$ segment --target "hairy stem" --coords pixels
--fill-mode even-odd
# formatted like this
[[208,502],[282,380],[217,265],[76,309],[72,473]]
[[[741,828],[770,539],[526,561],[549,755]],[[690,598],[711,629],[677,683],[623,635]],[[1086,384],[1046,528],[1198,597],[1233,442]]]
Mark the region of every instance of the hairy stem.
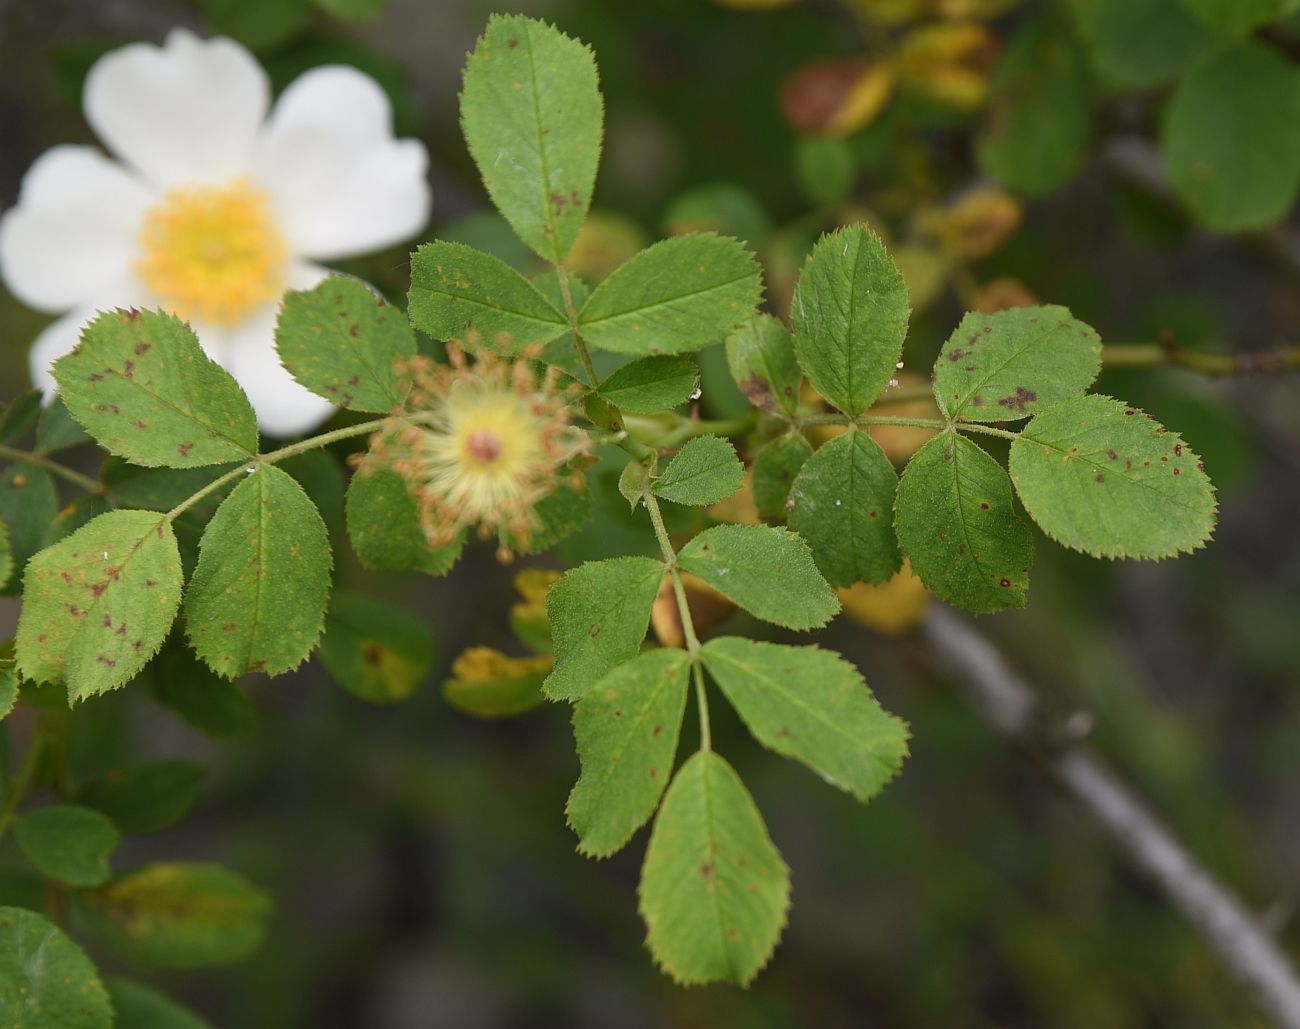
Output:
[[1256,373],[1273,373],[1291,370],[1300,370],[1300,345],[1253,353],[1230,353],[1185,349],[1170,341],[1154,343],[1125,343],[1107,344],[1103,349],[1103,366],[1108,369],[1150,367],[1163,365],[1182,368],[1209,376],[1218,377]]
[[104,492],[104,487],[99,481],[49,458],[42,454],[26,451],[0,443],[0,456],[16,462],[38,466],[92,494],[100,494]]

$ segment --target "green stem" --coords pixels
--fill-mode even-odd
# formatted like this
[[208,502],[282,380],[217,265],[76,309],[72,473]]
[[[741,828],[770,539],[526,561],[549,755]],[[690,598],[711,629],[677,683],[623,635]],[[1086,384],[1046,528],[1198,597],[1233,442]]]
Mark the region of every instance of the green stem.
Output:
[[702,662],[696,657],[693,666],[693,670],[700,726],[700,741],[701,749],[705,751],[711,751],[711,733],[707,693],[704,679]]
[[19,462],[38,466],[93,494],[104,493],[104,487],[99,481],[40,454],[0,444],[0,456],[15,462]]
[[696,437],[710,434],[724,437],[741,436],[752,430],[755,422],[754,416],[736,419],[718,420],[683,419],[682,424],[655,441],[653,445],[662,450],[676,449],[689,440]]
[[800,428],[823,425],[854,425],[861,427],[876,425],[930,428],[940,430],[950,429],[1011,439],[1019,438],[1019,432],[971,422],[950,422],[942,419],[860,415],[853,417],[837,413],[829,413],[802,417],[795,420],[795,425]]
[[381,418],[345,427],[291,444],[270,453],[254,457],[247,463],[224,474],[213,480],[168,512],[166,516],[169,522],[213,492],[242,475],[249,474],[259,465],[273,465],[292,456],[348,439],[372,433],[389,422],[389,418]]
[[46,736],[39,722],[37,728],[30,743],[19,771],[11,783],[0,812],[0,839],[4,836],[15,817],[18,809],[28,794],[38,771],[47,742]]
[[1228,376],[1261,372],[1266,373],[1300,369],[1300,346],[1284,347],[1257,353],[1227,353],[1184,349],[1171,339],[1165,342],[1151,343],[1124,343],[1108,344],[1103,347],[1103,365],[1106,369],[1148,367],[1165,365],[1182,368],[1211,376]]

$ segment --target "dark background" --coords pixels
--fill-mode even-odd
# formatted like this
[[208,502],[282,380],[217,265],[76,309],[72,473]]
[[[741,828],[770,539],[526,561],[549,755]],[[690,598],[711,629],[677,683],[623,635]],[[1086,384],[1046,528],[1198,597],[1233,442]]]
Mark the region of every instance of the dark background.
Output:
[[[315,664],[295,676],[246,684],[263,715],[255,733],[236,744],[206,741],[140,691],[124,690],[78,709],[75,767],[86,775],[140,756],[198,757],[212,766],[197,810],[179,827],[126,841],[117,868],[163,858],[225,861],[274,893],[278,907],[269,941],[256,956],[234,968],[166,976],[131,968],[221,1026],[260,1027],[953,1027],[1210,1027],[1264,1025],[1197,937],[1024,758],[992,736],[911,639],[878,635],[842,618],[824,636],[859,665],[884,705],[912,723],[912,755],[901,777],[866,809],[752,743],[718,704],[716,743],[749,784],[794,875],[794,911],[774,960],[752,988],[677,989],[650,965],[634,894],[645,832],[611,861],[580,858],[561,812],[578,770],[564,708],[549,706],[510,722],[480,723],[447,708],[436,688],[459,650],[478,642],[520,652],[504,621],[514,570],[496,565],[489,547],[474,547],[445,581],[363,574],[337,536],[341,582],[404,601],[438,633],[439,668],[414,699],[392,707],[370,706],[338,689]],[[1220,488],[1221,524],[1209,549],[1162,564],[1091,562],[1040,538],[1028,609],[979,621],[1063,713],[1084,708],[1097,720],[1093,741],[1207,863],[1300,949],[1300,533],[1300,415],[1295,378],[1208,381],[1174,369],[1105,373],[1098,388],[1135,402],[1185,435]],[[777,232],[752,241],[769,264],[834,222],[802,189],[776,94],[788,75],[811,57],[871,52],[842,6],[809,2],[776,12],[738,12],[701,1],[512,3],[394,0],[374,22],[357,27],[322,17],[261,53],[278,85],[321,60],[352,59],[380,75],[395,95],[400,129],[430,146],[436,212],[430,232],[491,246],[494,229],[455,120],[462,59],[494,8],[543,15],[596,48],[607,105],[607,149],[594,203],[647,241],[661,236],[669,203],[691,186],[725,181],[750,191]],[[1186,343],[1252,350],[1294,340],[1300,304],[1296,270],[1253,237],[1225,239],[1194,230],[1175,209],[1135,187],[1106,159],[1105,132],[1135,123],[1127,101],[1106,102],[1102,141],[1069,188],[1027,206],[1024,227],[978,274],[1017,276],[1045,301],[1065,303],[1110,341],[1141,341],[1170,328]],[[209,32],[201,9],[142,0],[0,0],[0,205],[13,203],[23,171],[50,144],[90,140],[77,103],[81,74],[98,51],[181,24]],[[0,291],[0,398],[26,389],[26,345],[44,322]],[[920,134],[943,192],[973,181],[969,121]],[[924,368],[963,310],[949,291],[916,318],[905,356]],[[346,266],[400,295],[406,268],[402,248]],[[908,183],[897,166],[864,160],[854,197],[864,203]],[[582,556],[582,540],[540,562],[557,565]],[[599,506],[589,545],[613,514]],[[17,604],[3,600],[0,623],[13,625]],[[993,23],[1001,34],[1024,13]]]

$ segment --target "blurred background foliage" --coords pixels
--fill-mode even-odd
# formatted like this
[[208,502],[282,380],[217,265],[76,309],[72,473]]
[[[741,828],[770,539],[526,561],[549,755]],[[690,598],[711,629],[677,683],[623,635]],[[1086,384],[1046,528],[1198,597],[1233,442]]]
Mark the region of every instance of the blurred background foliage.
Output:
[[[641,846],[601,863],[578,858],[561,811],[577,770],[564,708],[542,707],[510,720],[475,720],[458,707],[528,708],[538,665],[535,611],[488,548],[474,548],[446,581],[364,573],[338,534],[343,480],[337,459],[299,470],[333,526],[342,585],[405,604],[437,637],[432,673],[420,634],[377,685],[349,666],[348,625],[367,625],[364,598],[332,617],[335,645],[296,676],[223,688],[177,653],[145,689],[124,690],[79,708],[72,743],[72,773],[85,782],[145,758],[186,759],[207,768],[191,816],[173,827],[130,837],[114,859],[120,869],[155,860],[222,860],[275,895],[273,929],[257,955],[227,969],[156,972],[92,943],[98,964],[155,984],[222,1027],[522,1027],[1237,1027],[1263,1024],[1191,930],[1113,856],[1104,839],[976,719],[905,632],[926,601],[912,582],[855,591],[827,641],[857,662],[885,705],[911,722],[914,745],[904,775],[866,809],[752,745],[721,707],[714,739],[749,783],[792,870],[797,903],[776,959],[752,989],[676,989],[649,964],[633,897]],[[1286,221],[1300,176],[1299,21],[1289,0],[656,0],[652,2],[448,0],[0,0],[0,204],[13,203],[23,171],[50,144],[90,139],[78,109],[81,79],[99,53],[178,25],[236,36],[256,51],[279,88],[309,66],[342,61],[364,68],[389,90],[399,130],[430,145],[436,214],[429,235],[472,243],[528,271],[539,270],[488,205],[458,131],[456,97],[464,56],[493,9],[543,15],[596,49],[607,107],[606,151],[591,221],[571,259],[574,272],[594,282],[652,239],[703,228],[744,238],[764,261],[770,308],[784,315],[797,269],[822,230],[864,219],[881,231],[908,280],[915,310],[906,363],[924,370],[963,310],[1062,302],[1113,341],[1250,352],[1293,341],[1300,318],[1300,227]],[[1208,550],[1161,565],[1094,562],[1040,541],[1029,608],[980,623],[1040,685],[1053,708],[1093,714],[1093,739],[1208,863],[1300,949],[1300,543],[1300,414],[1294,378],[1209,379],[1166,367],[1105,371],[1099,387],[1137,403],[1190,441],[1220,489],[1221,527]],[[594,521],[538,567],[654,547],[603,465],[594,472]],[[26,389],[25,347],[43,322],[0,291],[0,392],[6,401]],[[704,413],[727,418],[741,404],[718,347],[704,353]],[[405,251],[400,249],[345,265],[397,298],[406,290]],[[41,904],[8,840],[0,854],[0,902]],[[920,440],[898,431],[885,444],[903,458]],[[31,728],[23,708],[5,723],[15,742]],[[671,529],[688,532],[701,516],[680,508]],[[17,604],[3,601],[0,630],[13,626]],[[671,617],[659,611],[655,630],[671,641]],[[1236,160],[1243,139],[1260,160]]]

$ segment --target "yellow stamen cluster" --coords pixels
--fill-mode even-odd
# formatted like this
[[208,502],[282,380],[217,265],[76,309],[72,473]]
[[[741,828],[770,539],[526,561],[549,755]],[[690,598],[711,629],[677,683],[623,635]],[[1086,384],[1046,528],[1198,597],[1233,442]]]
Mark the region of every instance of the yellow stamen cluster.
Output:
[[227,326],[241,322],[253,309],[279,296],[284,288],[283,269],[289,251],[273,223],[266,195],[241,180],[228,187],[173,190],[146,213],[140,233],[141,257],[135,268],[143,281],[171,313]]
[[462,350],[453,342],[448,345],[449,364],[438,364],[422,356],[407,361],[401,370],[410,387],[403,408],[394,415],[391,425],[372,440],[371,457],[401,473],[418,504],[426,537],[433,546],[446,545],[473,524],[484,539],[496,533],[501,540],[500,558],[510,560],[512,546],[527,547],[538,527],[535,508],[565,477],[579,474],[561,467],[589,450],[585,434],[568,423],[572,391],[559,388],[560,370],[550,367],[539,377],[531,351],[512,362],[483,349],[471,363]]

